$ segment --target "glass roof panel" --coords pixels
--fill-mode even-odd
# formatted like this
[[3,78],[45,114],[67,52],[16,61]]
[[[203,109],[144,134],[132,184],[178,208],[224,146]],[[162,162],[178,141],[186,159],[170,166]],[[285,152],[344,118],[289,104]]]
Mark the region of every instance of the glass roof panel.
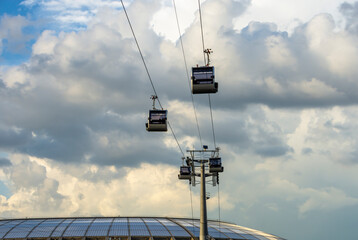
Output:
[[[193,235],[196,237],[199,237],[200,233],[200,229],[196,226],[198,223],[198,221],[196,220],[189,220],[189,219],[186,221],[182,219],[174,219],[175,223],[176,222],[185,228]],[[194,226],[193,224],[194,222]]]
[[[151,217],[137,218],[122,218],[124,217],[110,218],[100,217],[98,218],[78,218],[28,219],[0,220],[0,239],[6,240],[17,239],[62,238],[60,237],[70,238],[83,237],[87,236],[92,237],[128,237],[129,233],[133,237],[142,237],[167,238],[172,236],[179,239],[186,238],[190,238],[192,235],[197,238],[200,234],[200,221],[197,219],[186,219],[178,218],[174,219],[170,218],[155,218]],[[285,239],[253,229],[243,227],[229,223],[213,221],[208,221],[208,227],[209,235],[215,239],[254,240],[285,240]]]
[[63,237],[74,236],[74,237],[78,236],[80,237],[84,236],[86,232],[93,220],[92,218],[87,218],[83,219],[77,219],[71,223],[65,231],[63,235]]
[[147,226],[153,237],[170,237],[171,235],[165,227],[157,220],[153,218],[143,218],[143,219]]
[[22,222],[6,234],[6,238],[25,238],[30,232],[33,228],[43,221],[44,220],[25,220]]
[[64,221],[57,226],[51,235],[51,237],[60,237],[62,236],[64,231],[68,226],[70,223],[74,221],[74,219],[65,219]]
[[242,235],[236,232],[233,232],[232,228],[229,228],[228,225],[226,225],[222,223],[219,224],[218,222],[209,222],[209,225],[215,228],[220,232],[224,233],[228,238],[237,239],[245,239]]
[[216,238],[227,238],[227,237],[224,233],[219,231],[216,229],[212,227],[209,227],[208,225],[208,232],[211,237]]
[[190,237],[190,235],[187,231],[177,224],[167,219],[164,219],[158,218],[158,221],[162,223],[169,231],[173,236],[178,237]]
[[128,236],[128,225],[127,218],[115,218],[113,222],[109,232],[109,236]]
[[107,236],[108,231],[113,222],[113,218],[96,218],[91,225],[86,234],[86,236]]
[[150,236],[150,233],[149,233],[147,228],[143,221],[139,218],[129,218],[130,234],[132,236]]
[[47,220],[38,225],[37,227],[33,229],[33,230],[28,237],[29,238],[35,238],[50,237],[50,236],[53,231],[64,219],[47,219]]
[[0,226],[0,238],[4,237],[7,232],[8,232],[14,227],[18,224],[22,222],[23,221],[25,220],[10,220],[12,221],[8,221]]
[[9,222],[10,221],[1,221],[0,224],[0,226],[5,224]]

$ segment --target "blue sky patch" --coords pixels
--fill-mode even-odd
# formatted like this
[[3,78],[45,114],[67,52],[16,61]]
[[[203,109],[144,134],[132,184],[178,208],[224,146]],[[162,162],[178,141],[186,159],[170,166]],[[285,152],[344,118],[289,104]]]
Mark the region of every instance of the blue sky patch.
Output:
[[2,195],[6,197],[6,198],[10,198],[12,194],[8,187],[1,181],[0,182],[0,195]]
[[20,15],[24,16],[28,14],[28,9],[20,4],[23,1],[21,0],[1,0],[0,3],[0,15],[4,15],[5,13],[9,15],[15,15],[13,16]]

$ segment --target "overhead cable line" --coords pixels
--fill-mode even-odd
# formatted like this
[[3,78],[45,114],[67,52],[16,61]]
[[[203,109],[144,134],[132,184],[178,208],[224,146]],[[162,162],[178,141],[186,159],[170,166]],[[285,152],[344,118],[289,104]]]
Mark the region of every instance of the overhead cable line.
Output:
[[[190,189],[190,193],[191,207],[192,222],[192,224],[194,227],[194,223],[193,208],[192,193],[191,185],[190,183],[189,185]],[[194,236],[195,234],[195,227],[194,229]]]
[[202,44],[203,50],[204,60],[204,64],[206,64],[205,51],[204,37],[202,19],[201,9],[201,5],[200,0],[198,0],[199,12],[200,22],[201,34]]
[[[153,90],[155,95],[156,97],[157,95],[157,100],[161,108],[163,109],[162,105],[160,101],[154,85],[148,69],[146,64],[141,50],[135,34],[131,23],[125,7],[123,1],[124,0],[120,0],[124,11],[129,25],[135,41],[139,52],[143,63],[147,74]],[[181,147],[173,130],[173,129],[169,123],[168,121],[168,124],[172,133],[173,136],[184,158],[184,153]]]
[[168,120],[168,125],[176,142],[181,152],[183,157],[184,157],[185,154],[184,153],[181,147],[180,146],[180,145],[176,136],[174,133],[174,132],[171,125],[169,121]]
[[220,199],[220,187],[219,187],[220,185],[218,184],[218,210],[219,224],[219,231],[221,235],[221,214]]
[[214,127],[213,118],[212,110],[211,99],[210,94],[208,94],[209,103],[210,111],[211,118],[212,132],[214,144],[215,150],[216,148],[216,140]]
[[[201,33],[202,44],[204,57],[204,64],[209,64],[210,60],[209,59],[210,50],[209,48],[207,52],[205,49],[204,37],[203,24],[201,9],[201,5],[200,0],[198,0],[199,10],[200,23]],[[213,119],[212,110],[210,94],[208,94],[208,98],[209,102],[210,112],[212,128],[213,139],[214,143],[214,147],[216,148],[216,142],[214,126]],[[207,53],[207,62],[206,60],[205,53]]]
[[184,61],[186,73],[188,81],[188,85],[190,93],[192,103],[193,107],[194,114],[196,122],[198,133],[200,141],[200,145],[203,146],[202,141],[202,139],[199,124],[196,112],[196,108],[194,103],[194,99],[193,95],[191,91],[190,78],[188,70],[186,58],[185,54],[184,47],[182,39],[182,36],[179,23],[177,11],[176,7],[175,0],[173,0],[173,4],[175,12],[176,19],[180,42],[182,53]]
[[[131,23],[128,15],[126,9],[122,0],[120,0],[124,11],[128,22],[132,33],[137,46],[139,52],[143,63],[147,74],[151,84],[152,88],[154,92],[155,96],[159,96],[158,95],[155,88],[152,80],[148,69],[146,64],[142,53],[138,42],[135,34]],[[163,108],[160,102],[159,97],[157,100],[161,108],[163,109]]]

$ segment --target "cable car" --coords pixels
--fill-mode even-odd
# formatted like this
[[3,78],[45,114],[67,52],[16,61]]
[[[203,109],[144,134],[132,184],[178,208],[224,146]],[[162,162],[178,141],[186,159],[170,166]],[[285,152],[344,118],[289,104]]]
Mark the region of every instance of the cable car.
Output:
[[146,125],[146,130],[150,132],[163,132],[167,131],[167,110],[163,110],[153,109],[154,110],[149,110],[148,124],[147,122]]
[[210,158],[209,161],[209,171],[210,173],[223,172],[223,168],[221,162],[221,158],[217,157],[215,158]]
[[163,109],[160,110],[155,108],[155,100],[159,98],[155,95],[152,95],[151,98],[153,102],[153,109],[149,111],[148,123],[146,123],[146,130],[150,132],[154,131],[155,132],[163,132],[167,131],[167,110],[163,110]]
[[200,67],[193,67],[192,70],[191,85],[192,89],[192,93],[195,94],[216,93],[218,90],[218,84],[215,80],[215,76],[214,67],[212,66],[204,66]]
[[178,178],[182,180],[190,180],[191,178],[191,171],[190,166],[181,166],[180,169],[180,171],[178,175]]

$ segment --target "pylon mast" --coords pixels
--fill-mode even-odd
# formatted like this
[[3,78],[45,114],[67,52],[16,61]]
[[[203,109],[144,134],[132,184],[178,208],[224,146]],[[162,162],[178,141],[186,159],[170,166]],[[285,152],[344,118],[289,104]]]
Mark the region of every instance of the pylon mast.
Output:
[[[195,187],[195,177],[200,177],[201,190],[200,193],[200,231],[199,240],[208,240],[209,238],[208,232],[207,213],[207,207],[206,202],[207,198],[206,189],[206,177],[212,177],[214,187],[219,181],[219,177],[218,179],[219,172],[223,172],[223,168],[221,165],[221,159],[219,156],[219,147],[214,150],[207,150],[207,146],[203,146],[203,150],[187,150],[188,153],[190,153],[190,157],[187,157],[185,162],[187,166],[182,165],[178,178],[182,180],[188,180]],[[195,169],[200,167],[200,173],[196,173]],[[209,173],[206,173],[206,168],[209,168]]]
[[201,173],[200,175],[201,179],[201,183],[200,202],[200,235],[199,239],[202,240],[207,240],[208,234],[207,216],[206,197],[206,190],[205,171],[205,162],[203,161],[201,161]]

